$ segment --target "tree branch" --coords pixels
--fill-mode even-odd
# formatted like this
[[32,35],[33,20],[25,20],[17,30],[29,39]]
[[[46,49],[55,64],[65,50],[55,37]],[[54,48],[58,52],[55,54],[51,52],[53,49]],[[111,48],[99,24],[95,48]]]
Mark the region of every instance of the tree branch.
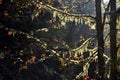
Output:
[[65,14],[69,16],[82,17],[88,17],[95,18],[95,15],[85,14],[81,14],[73,13],[69,13],[65,11],[58,9],[54,7],[52,7],[52,6],[47,4],[46,7],[54,11],[55,11]]
[[85,5],[89,3],[91,0],[87,0],[87,1],[83,3],[78,6],[72,8],[72,9],[81,8]]

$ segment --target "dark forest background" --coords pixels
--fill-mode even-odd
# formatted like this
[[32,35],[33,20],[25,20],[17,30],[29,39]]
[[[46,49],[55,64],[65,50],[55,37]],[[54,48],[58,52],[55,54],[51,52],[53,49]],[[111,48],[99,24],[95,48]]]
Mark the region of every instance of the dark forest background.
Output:
[[120,20],[120,10],[119,6],[120,2],[119,0],[111,0],[107,3],[101,0],[0,0],[0,80],[119,80],[120,78]]

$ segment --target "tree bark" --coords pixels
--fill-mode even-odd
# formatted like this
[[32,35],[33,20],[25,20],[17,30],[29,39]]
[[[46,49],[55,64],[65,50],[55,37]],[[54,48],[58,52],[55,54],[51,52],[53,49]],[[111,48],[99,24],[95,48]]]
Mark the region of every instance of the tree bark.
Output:
[[117,35],[116,27],[116,20],[117,16],[115,12],[116,10],[116,0],[109,0],[111,1],[110,4],[111,15],[110,16],[110,52],[111,62],[110,70],[111,69],[110,73],[111,71],[110,76],[110,80],[117,80],[117,53],[116,40],[116,33]]
[[98,72],[100,80],[104,80],[105,74],[105,64],[103,55],[104,51],[104,46],[103,33],[103,27],[102,20],[101,7],[101,0],[95,0],[96,6],[95,4],[96,8],[96,28],[97,32],[98,46]]

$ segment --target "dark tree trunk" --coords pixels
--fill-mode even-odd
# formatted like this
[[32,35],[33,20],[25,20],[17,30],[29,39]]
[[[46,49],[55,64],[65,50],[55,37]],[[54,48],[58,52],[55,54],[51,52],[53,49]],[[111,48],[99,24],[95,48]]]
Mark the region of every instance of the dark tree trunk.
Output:
[[95,0],[96,6],[96,28],[97,32],[98,46],[98,72],[100,80],[104,80],[105,75],[104,77],[105,73],[105,65],[104,67],[105,64],[103,56],[104,50],[104,46],[103,33],[103,27],[102,20],[101,7],[101,0]]
[[110,50],[111,62],[111,67],[110,65],[111,69],[110,73],[111,71],[110,76],[110,80],[117,80],[117,53],[116,40],[116,32],[117,34],[116,27],[116,17],[117,17],[115,12],[116,10],[116,0],[111,0],[110,5],[111,12],[110,19]]

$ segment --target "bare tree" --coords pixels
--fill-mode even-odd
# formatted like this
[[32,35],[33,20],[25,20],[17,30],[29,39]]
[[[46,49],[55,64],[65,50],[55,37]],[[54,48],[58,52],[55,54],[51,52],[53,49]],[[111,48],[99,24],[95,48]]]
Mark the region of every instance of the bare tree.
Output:
[[101,0],[95,0],[96,6],[96,28],[97,32],[98,46],[98,72],[100,80],[104,80],[105,69],[104,64],[105,64],[103,56],[104,50],[104,46],[103,33],[103,27],[102,20],[101,7]]
[[117,34],[116,27],[116,18],[117,18],[116,14],[115,10],[116,12],[116,0],[110,0],[110,7],[111,11],[110,20],[110,50],[111,62],[111,67],[110,65],[111,69],[110,73],[111,71],[110,76],[110,80],[117,80],[117,54],[116,41],[116,32]]

